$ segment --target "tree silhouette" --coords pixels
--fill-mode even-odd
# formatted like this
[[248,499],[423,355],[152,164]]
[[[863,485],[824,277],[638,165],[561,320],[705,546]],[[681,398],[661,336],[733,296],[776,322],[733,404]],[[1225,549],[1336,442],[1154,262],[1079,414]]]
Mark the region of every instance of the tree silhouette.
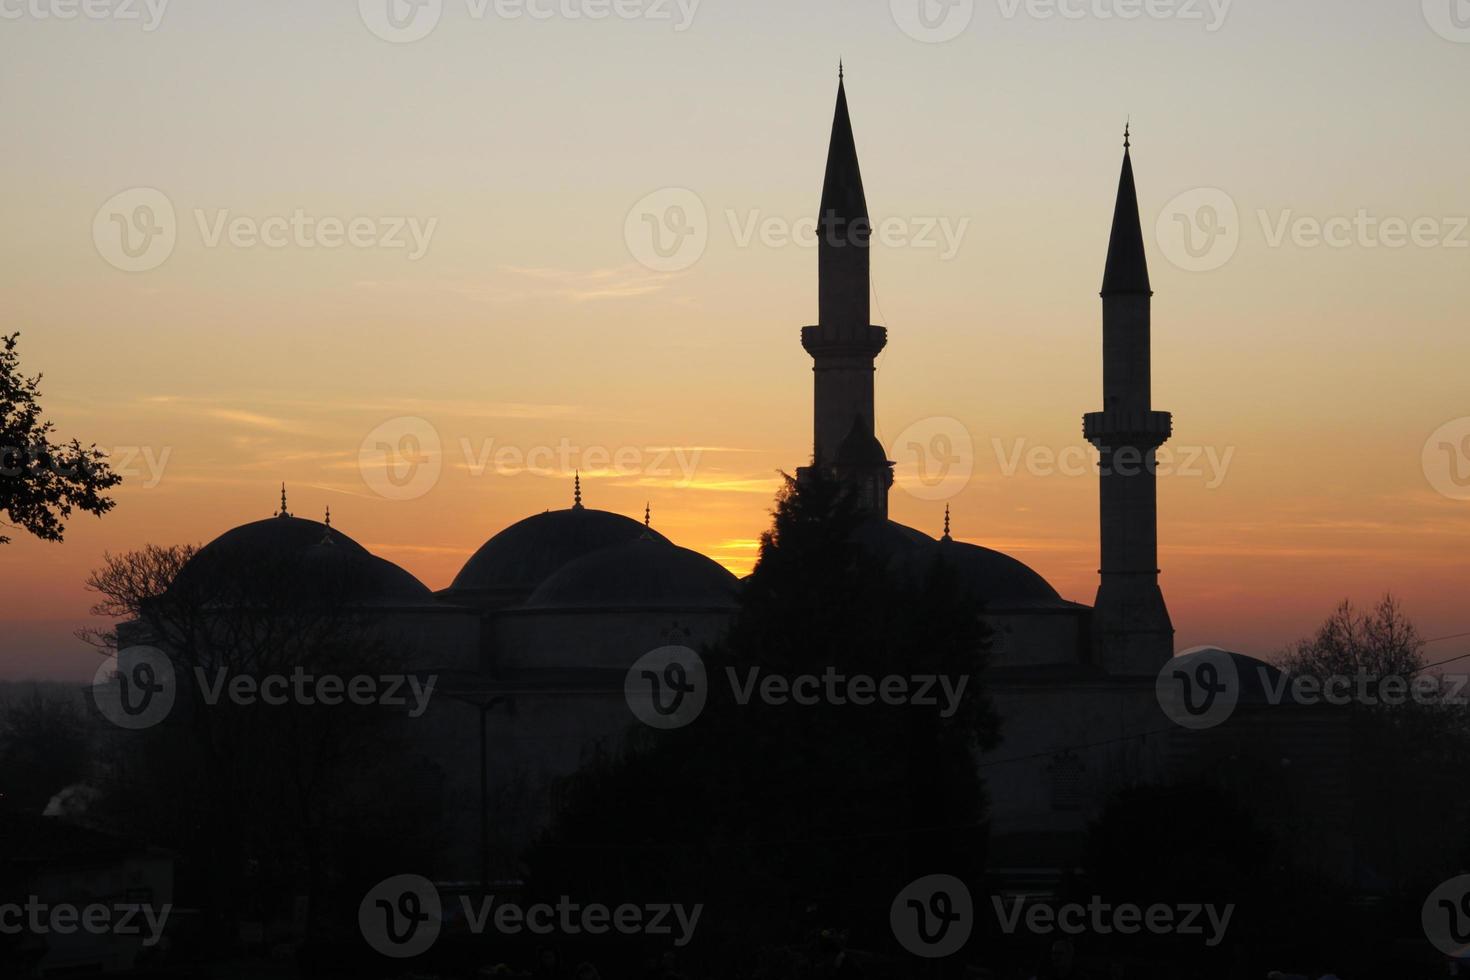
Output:
[[[121,482],[121,477],[110,470],[104,453],[95,446],[83,447],[78,439],[65,444],[52,442],[53,423],[42,419],[39,388],[40,376],[26,377],[19,372],[17,348],[19,333],[0,337],[0,509],[9,517],[6,526],[18,528],[46,541],[62,541],[66,522],[74,509],[101,516],[115,505],[104,493]],[[9,543],[10,538],[0,534],[0,544]]]

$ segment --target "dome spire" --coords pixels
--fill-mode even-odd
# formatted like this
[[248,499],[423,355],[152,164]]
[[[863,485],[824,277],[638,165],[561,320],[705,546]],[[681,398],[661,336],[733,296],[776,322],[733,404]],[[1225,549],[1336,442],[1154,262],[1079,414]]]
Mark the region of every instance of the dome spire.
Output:
[[276,516],[283,518],[287,518],[291,516],[287,508],[287,499],[286,484],[283,482],[281,486],[281,496],[280,509]]
[[646,501],[645,507],[644,524],[646,528],[651,526],[651,509],[650,504]]
[[581,488],[579,471],[576,471],[574,481],[574,505],[573,509],[583,509]]
[[952,541],[951,532],[950,505],[946,502],[944,517],[944,532],[941,541]]
[[331,528],[331,520],[330,507],[328,504],[325,509],[325,518],[324,523],[327,528]]

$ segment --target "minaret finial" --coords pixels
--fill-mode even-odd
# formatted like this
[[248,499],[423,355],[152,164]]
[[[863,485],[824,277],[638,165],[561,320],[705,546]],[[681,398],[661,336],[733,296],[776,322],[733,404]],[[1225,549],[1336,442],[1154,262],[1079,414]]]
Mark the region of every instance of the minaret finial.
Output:
[[843,81],[844,77],[844,68],[843,64],[842,59],[839,59],[839,82]]
[[580,479],[580,472],[576,471],[574,482],[574,509],[583,509]]
[[283,481],[281,488],[281,502],[279,512],[277,516],[283,518],[291,516],[288,511],[287,506],[287,498],[286,485]]
[[942,540],[948,541],[952,540],[951,535],[950,505],[946,502],[944,518],[944,531]]
[[1125,119],[1125,139],[1124,143],[1125,151],[1131,147],[1130,137],[1131,119],[1131,115]]

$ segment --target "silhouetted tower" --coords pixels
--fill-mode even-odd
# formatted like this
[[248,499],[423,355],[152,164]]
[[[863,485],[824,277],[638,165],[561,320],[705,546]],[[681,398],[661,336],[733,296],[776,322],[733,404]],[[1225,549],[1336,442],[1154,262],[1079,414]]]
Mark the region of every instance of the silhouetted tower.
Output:
[[1125,149],[1101,294],[1103,310],[1103,410],[1084,415],[1084,436],[1100,451],[1100,583],[1092,614],[1095,660],[1113,674],[1154,674],[1173,654],[1173,628],[1158,582],[1155,450],[1171,436],[1171,414],[1151,409],[1151,291],[1129,148],[1131,144],[1125,128]]
[[893,481],[892,465],[874,434],[874,360],[886,343],[886,329],[870,324],[869,244],[871,231],[841,70],[818,221],[819,299],[818,324],[802,329],[802,345],[814,360],[814,438],[813,465],[823,467],[852,488],[865,509],[886,519],[888,490]]

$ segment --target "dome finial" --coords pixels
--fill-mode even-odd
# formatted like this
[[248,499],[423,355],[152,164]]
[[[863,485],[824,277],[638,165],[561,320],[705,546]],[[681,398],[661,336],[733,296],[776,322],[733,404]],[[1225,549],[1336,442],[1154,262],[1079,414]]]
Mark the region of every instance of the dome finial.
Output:
[[286,485],[283,481],[281,488],[281,497],[280,510],[276,516],[283,518],[290,517],[287,507],[287,498]]
[[331,528],[331,520],[330,507],[328,504],[325,509],[325,518],[324,523],[327,528]]
[[583,509],[581,488],[580,481],[580,473],[576,470],[574,481],[574,509]]
[[942,540],[947,541],[951,541],[950,505],[946,502],[944,518],[944,531]]
[[651,526],[651,505],[646,501],[645,508],[645,527]]

